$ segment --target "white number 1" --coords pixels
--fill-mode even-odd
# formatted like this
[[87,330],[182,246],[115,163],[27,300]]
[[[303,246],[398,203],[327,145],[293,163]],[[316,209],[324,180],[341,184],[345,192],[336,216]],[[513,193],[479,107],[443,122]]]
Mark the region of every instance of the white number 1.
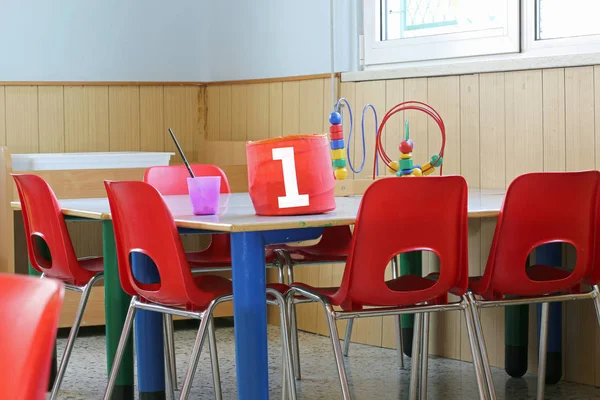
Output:
[[283,148],[276,148],[272,149],[273,160],[282,160],[282,166],[285,190],[285,196],[278,196],[278,204],[279,208],[286,208],[308,206],[309,204],[309,195],[307,194],[300,195],[297,180],[294,153],[293,147],[287,147]]

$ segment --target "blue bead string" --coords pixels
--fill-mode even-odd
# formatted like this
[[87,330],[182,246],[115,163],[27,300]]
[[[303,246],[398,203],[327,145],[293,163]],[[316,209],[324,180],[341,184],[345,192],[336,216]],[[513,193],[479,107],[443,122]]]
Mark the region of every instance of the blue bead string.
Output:
[[[374,116],[375,128],[375,136],[377,136],[378,128],[378,118],[377,113],[375,108],[372,104],[368,104],[363,108],[361,126],[362,126],[363,148],[363,165],[364,163],[364,155],[366,150],[365,141],[365,129],[364,125],[365,117],[365,113],[369,107],[373,112]],[[378,158],[376,153],[375,175],[378,176]],[[361,169],[362,171],[362,166]]]

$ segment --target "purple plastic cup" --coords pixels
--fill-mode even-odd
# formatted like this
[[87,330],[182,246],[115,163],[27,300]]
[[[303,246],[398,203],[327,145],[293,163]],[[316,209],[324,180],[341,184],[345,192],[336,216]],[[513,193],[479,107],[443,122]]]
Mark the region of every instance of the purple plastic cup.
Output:
[[187,179],[188,189],[192,205],[194,215],[213,215],[217,214],[219,207],[219,201],[221,178],[220,176],[203,176],[194,178],[188,177]]

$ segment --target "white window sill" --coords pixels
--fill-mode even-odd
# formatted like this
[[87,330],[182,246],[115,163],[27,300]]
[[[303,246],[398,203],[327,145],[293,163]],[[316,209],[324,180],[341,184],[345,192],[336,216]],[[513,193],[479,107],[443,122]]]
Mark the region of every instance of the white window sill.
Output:
[[546,51],[542,52],[529,51],[527,55],[525,53],[446,60],[440,60],[390,65],[368,66],[366,70],[353,72],[345,72],[341,74],[341,81],[345,82],[425,77],[456,75],[523,70],[583,66],[600,64],[600,52],[579,53],[554,55]]

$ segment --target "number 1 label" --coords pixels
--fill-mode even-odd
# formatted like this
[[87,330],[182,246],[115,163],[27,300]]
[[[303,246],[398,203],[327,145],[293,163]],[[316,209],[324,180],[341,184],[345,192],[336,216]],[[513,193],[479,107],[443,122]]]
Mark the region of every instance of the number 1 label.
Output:
[[281,160],[283,173],[285,192],[285,196],[278,196],[278,204],[279,208],[286,208],[308,206],[309,204],[309,195],[307,194],[300,195],[297,181],[297,177],[295,164],[294,151],[293,147],[287,147],[283,148],[276,148],[272,149],[273,160]]

